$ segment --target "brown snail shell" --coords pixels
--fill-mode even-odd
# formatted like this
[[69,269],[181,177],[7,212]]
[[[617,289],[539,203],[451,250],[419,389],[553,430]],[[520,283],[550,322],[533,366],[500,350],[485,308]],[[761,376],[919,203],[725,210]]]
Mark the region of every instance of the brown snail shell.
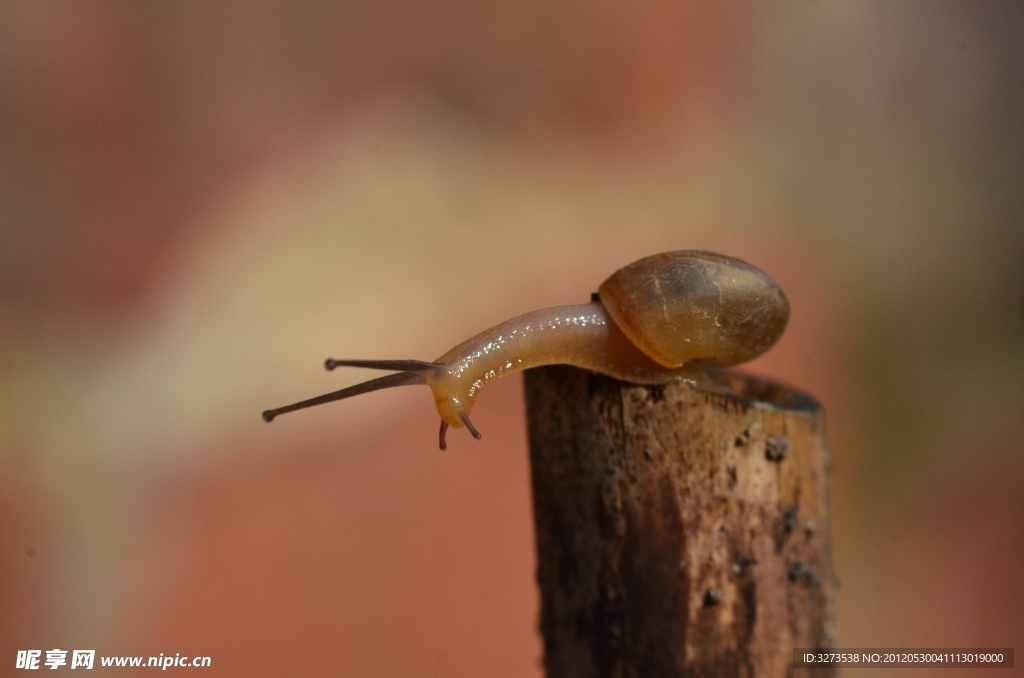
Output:
[[609,315],[637,347],[662,366],[674,369],[694,360],[711,366],[726,366],[748,361],[769,349],[782,335],[789,318],[789,304],[779,285],[763,271],[739,259],[707,251],[681,250],[657,254],[636,261],[618,270],[599,287],[599,296]]

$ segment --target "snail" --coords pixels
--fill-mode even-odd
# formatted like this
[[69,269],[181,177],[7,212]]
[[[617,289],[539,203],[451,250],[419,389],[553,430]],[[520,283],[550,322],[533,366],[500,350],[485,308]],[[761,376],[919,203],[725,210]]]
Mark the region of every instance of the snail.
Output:
[[637,384],[657,385],[680,380],[698,383],[704,377],[697,364],[721,368],[747,361],[767,351],[781,336],[789,317],[789,303],[777,283],[763,271],[739,259],[707,251],[683,250],[650,255],[618,270],[601,285],[589,303],[541,309],[507,320],[457,345],[433,362],[410,360],[326,360],[328,371],[340,366],[393,370],[398,372],[307,400],[261,413],[267,423],[280,414],[390,387],[426,384],[431,388],[441,421],[439,437],[440,449],[445,451],[447,428],[466,428],[478,440],[482,437],[468,418],[480,390],[493,380],[533,367],[552,364],[569,364]]

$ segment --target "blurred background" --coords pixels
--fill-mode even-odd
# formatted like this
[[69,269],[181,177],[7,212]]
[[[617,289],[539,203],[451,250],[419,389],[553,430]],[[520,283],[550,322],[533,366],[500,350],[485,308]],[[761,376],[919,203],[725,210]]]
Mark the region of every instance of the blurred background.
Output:
[[1015,2],[810,0],[602,1],[163,2],[2,0],[0,10],[0,656],[5,676],[18,649],[93,648],[101,655],[210,655],[216,676],[540,676],[540,650],[522,390],[518,376],[488,388],[473,413],[483,441],[454,430],[446,455],[436,451],[437,414],[425,389],[394,389],[264,422],[259,412],[361,381],[360,370],[323,371],[324,357],[432,359],[477,331],[529,309],[584,300],[616,267],[663,249],[708,248],[746,259],[773,274],[792,300],[792,321],[779,345],[749,368],[808,390],[825,405],[836,463],[831,492],[840,643],[848,647],[1024,646],[1024,10]]

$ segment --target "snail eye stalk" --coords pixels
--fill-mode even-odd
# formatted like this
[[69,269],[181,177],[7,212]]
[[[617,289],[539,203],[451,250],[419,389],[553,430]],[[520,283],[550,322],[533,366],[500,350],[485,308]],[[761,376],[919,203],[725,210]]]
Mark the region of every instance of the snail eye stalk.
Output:
[[426,378],[420,373],[406,371],[374,379],[310,399],[275,409],[266,410],[261,415],[266,422],[271,422],[278,415],[374,391],[398,386],[426,384]]
[[412,360],[338,360],[330,358],[325,361],[325,368],[330,371],[340,366],[414,372],[422,374],[427,374],[438,368],[444,368],[443,364]]

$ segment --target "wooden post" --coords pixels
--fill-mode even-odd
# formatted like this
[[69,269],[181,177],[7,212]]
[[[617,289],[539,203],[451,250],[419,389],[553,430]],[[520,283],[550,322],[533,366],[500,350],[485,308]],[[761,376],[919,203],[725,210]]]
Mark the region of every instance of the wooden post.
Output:
[[[793,674],[793,647],[824,648],[833,645],[833,592],[826,476],[829,456],[823,440],[823,411],[810,397],[769,382],[731,372],[718,373],[729,394],[697,390],[683,384],[655,387],[633,385],[568,366],[549,366],[525,373],[545,666],[547,678],[657,678],[673,676],[773,677]],[[831,668],[802,669],[803,675],[834,676]]]

